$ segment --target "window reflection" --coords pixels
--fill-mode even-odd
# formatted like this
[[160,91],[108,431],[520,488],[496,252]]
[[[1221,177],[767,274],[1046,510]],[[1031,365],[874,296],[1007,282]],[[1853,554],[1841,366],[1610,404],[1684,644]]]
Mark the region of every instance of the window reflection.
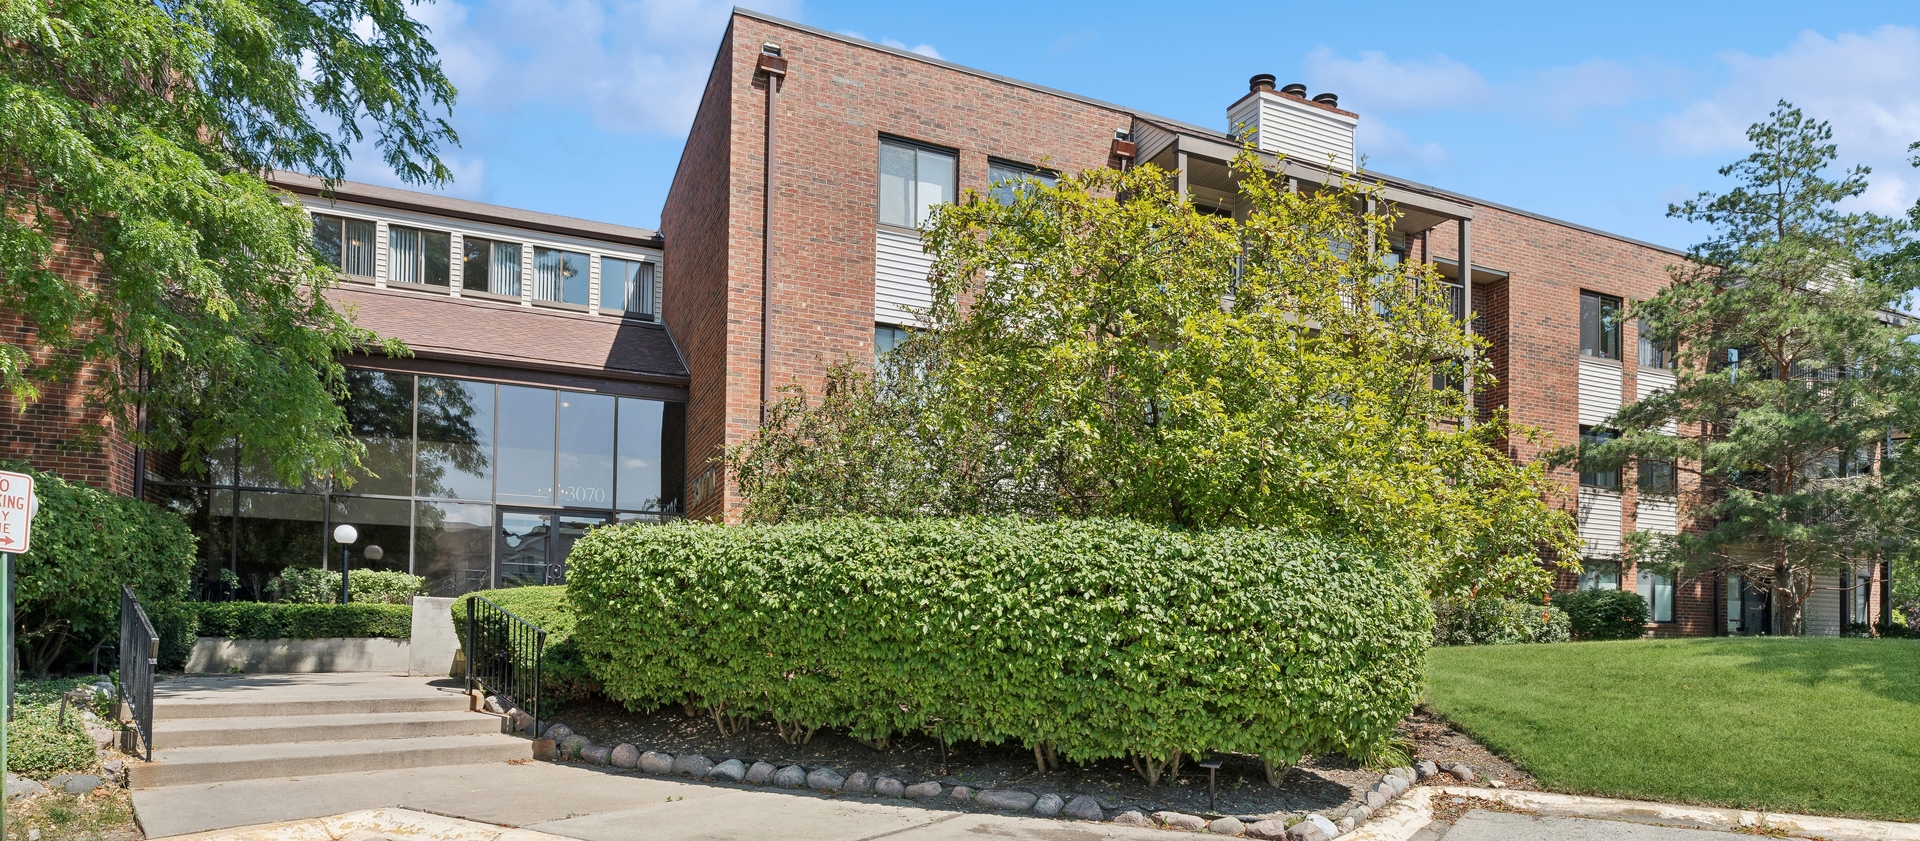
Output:
[[503,385],[498,390],[497,450],[498,466],[495,498],[499,503],[548,506],[554,504],[556,392],[552,390]]
[[615,398],[611,396],[561,391],[559,398],[559,442],[557,463],[559,504],[571,507],[609,508],[613,506],[615,443]]
[[419,442],[418,495],[422,497],[491,500],[493,495],[492,447],[495,386],[489,384],[434,377],[421,377],[419,389],[418,433]]
[[491,582],[493,507],[485,504],[421,501],[415,503],[415,531],[412,573],[426,578],[427,593],[436,596],[449,596],[486,588]]
[[348,396],[344,409],[354,437],[364,446],[363,469],[354,475],[351,490],[357,493],[392,495],[412,494],[414,376],[409,375],[349,368],[346,376]]

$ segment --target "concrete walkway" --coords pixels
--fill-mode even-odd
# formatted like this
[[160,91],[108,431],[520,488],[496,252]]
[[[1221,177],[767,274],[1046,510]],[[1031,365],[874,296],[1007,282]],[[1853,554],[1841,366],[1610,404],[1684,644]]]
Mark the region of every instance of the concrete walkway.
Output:
[[1443,833],[1433,836],[1445,841],[1731,841],[1735,833],[1666,827],[1586,818],[1547,817],[1476,810],[1467,813]]
[[524,762],[365,772],[134,790],[133,805],[146,836],[154,838],[304,820],[372,809],[396,807],[590,841],[715,841],[744,838],[776,838],[794,841],[862,841],[883,837],[893,841],[956,841],[985,838],[1029,839],[1036,841],[1168,840],[1165,830],[958,811],[903,801],[825,797],[811,793],[615,774],[579,766]]

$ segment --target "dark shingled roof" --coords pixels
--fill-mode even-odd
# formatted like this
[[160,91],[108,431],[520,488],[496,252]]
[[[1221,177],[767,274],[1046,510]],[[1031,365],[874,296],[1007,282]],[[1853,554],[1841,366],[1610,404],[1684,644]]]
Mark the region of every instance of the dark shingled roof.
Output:
[[347,283],[326,292],[335,305],[353,309],[357,324],[382,336],[402,340],[419,358],[457,360],[520,368],[684,385],[689,373],[667,329],[658,324],[542,307],[527,308],[510,302],[453,297],[437,292],[420,292]]

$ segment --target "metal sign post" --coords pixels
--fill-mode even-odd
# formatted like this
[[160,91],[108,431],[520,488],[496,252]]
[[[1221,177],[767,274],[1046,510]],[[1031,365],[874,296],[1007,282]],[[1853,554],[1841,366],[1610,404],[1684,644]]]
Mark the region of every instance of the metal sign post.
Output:
[[[31,551],[31,522],[39,507],[32,475],[0,471],[0,564],[5,567],[0,573],[0,627],[0,698],[4,699],[4,714],[0,714],[0,778],[7,766],[7,735],[12,716],[16,663],[14,640],[14,562],[17,555]],[[0,810],[0,837],[5,837],[4,810]]]

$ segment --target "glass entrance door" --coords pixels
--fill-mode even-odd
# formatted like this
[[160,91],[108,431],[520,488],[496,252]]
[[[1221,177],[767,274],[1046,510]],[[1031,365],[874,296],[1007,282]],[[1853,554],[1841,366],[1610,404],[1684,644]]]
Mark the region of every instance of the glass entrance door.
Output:
[[566,560],[575,542],[593,528],[610,522],[608,515],[595,513],[538,511],[499,509],[497,528],[497,545],[499,577],[496,587],[565,584]]

